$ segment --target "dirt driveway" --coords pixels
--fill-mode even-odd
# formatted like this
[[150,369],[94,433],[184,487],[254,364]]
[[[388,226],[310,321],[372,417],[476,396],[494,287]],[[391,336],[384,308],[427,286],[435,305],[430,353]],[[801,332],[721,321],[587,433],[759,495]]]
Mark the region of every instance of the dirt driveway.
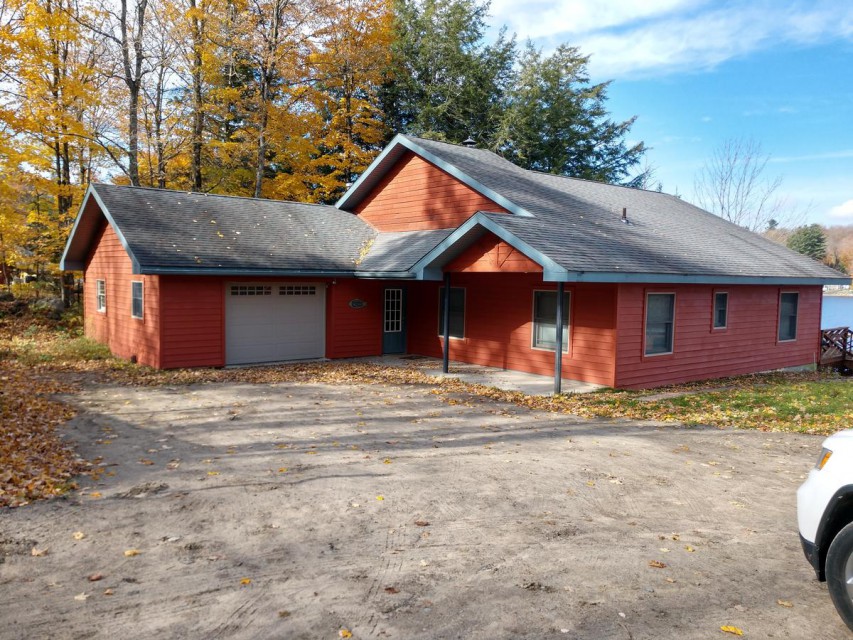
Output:
[[[84,409],[67,430],[85,458],[104,457],[105,473],[68,498],[0,513],[1,638],[341,638],[504,638],[639,639],[729,637],[719,627],[732,624],[751,638],[851,638],[802,556],[796,532],[794,490],[815,460],[820,438],[576,419],[463,396],[447,403],[421,387],[209,384],[191,387],[131,388],[96,385],[72,400]],[[48,553],[33,557],[33,546]]]

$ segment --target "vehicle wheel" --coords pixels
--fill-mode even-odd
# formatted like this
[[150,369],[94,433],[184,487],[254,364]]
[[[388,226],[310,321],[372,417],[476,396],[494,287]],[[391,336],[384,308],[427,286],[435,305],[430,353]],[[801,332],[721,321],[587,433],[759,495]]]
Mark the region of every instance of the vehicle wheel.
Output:
[[853,630],[853,523],[850,523],[835,537],[830,546],[827,554],[825,572],[829,592],[839,614],[849,628]]

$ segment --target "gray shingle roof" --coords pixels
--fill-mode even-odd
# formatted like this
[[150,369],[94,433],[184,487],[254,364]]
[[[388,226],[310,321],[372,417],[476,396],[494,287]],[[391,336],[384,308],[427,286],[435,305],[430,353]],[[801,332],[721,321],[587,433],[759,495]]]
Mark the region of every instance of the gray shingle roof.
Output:
[[404,232],[386,232],[378,234],[367,255],[359,265],[359,271],[366,272],[406,272],[420,259],[448,236],[454,229],[437,230]]
[[[361,252],[377,234],[373,228],[354,215],[330,206],[192,193],[146,188],[98,184],[90,187],[111,215],[142,273],[219,270],[237,273],[276,271],[354,272]],[[71,267],[89,247],[75,247],[73,236],[64,256]]]
[[[488,217],[571,272],[663,274],[689,276],[764,277],[779,278],[847,278],[838,272],[671,195],[524,170],[488,151],[417,138],[409,138],[417,145],[457,168],[487,188],[500,194],[534,217],[525,217],[496,214]],[[627,208],[629,224],[621,222],[622,208]]]

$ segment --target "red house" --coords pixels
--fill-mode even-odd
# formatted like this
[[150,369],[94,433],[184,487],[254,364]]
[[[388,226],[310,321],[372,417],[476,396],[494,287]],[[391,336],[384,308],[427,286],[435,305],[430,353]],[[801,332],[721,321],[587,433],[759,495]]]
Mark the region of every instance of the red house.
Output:
[[86,334],[109,345],[114,353],[162,369],[403,353],[418,354],[627,388],[636,388],[813,364],[818,357],[822,285],[849,282],[846,276],[669,195],[522,170],[489,151],[398,135],[334,207],[99,184],[89,187],[63,255],[62,269],[84,271]]

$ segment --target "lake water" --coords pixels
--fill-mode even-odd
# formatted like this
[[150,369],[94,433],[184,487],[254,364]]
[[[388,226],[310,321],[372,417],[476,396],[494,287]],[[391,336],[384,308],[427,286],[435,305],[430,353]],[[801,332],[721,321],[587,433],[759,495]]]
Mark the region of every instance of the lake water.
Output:
[[823,300],[821,322],[821,328],[826,329],[840,327],[853,327],[853,296],[828,296],[824,295]]

